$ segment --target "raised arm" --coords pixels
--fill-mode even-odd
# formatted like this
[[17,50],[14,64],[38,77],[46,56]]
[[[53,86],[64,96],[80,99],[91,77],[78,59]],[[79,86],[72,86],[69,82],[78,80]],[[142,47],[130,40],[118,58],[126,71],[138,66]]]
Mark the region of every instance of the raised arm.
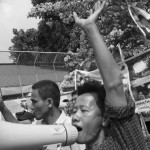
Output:
[[86,19],[80,19],[75,12],[73,14],[76,24],[84,30],[88,37],[94,50],[95,56],[96,61],[101,74],[103,79],[104,85],[106,92],[106,98],[108,103],[114,106],[125,106],[127,103],[124,92],[120,74],[120,71],[112,55],[109,50],[108,50],[106,45],[103,40],[103,38],[100,34],[95,22],[96,22],[97,19],[99,15],[103,9],[106,3],[105,1],[101,2],[102,1],[98,1],[95,5],[95,11],[91,10],[90,16]]
[[5,120],[5,121],[15,123],[19,123],[19,122],[13,115],[8,108],[7,108],[2,99],[1,92],[0,95],[0,111],[2,114]]

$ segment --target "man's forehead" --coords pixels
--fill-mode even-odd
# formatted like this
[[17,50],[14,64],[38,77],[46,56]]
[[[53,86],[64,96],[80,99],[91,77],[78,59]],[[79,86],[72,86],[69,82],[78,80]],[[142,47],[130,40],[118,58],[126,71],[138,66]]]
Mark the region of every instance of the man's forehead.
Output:
[[71,97],[79,97],[77,96],[79,95],[75,94]]
[[31,93],[31,98],[34,97],[39,97],[38,90],[32,90]]
[[84,93],[86,94],[83,94],[79,96],[78,97],[76,103],[77,104],[82,104],[90,106],[92,105],[96,105],[95,95],[94,97],[94,95],[89,93]]

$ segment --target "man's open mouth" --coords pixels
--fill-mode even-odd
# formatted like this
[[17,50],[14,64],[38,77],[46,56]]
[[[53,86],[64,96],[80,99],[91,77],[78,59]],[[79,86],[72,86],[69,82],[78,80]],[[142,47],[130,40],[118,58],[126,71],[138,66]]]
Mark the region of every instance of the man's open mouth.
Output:
[[80,132],[82,131],[82,128],[77,126],[76,127],[79,133]]

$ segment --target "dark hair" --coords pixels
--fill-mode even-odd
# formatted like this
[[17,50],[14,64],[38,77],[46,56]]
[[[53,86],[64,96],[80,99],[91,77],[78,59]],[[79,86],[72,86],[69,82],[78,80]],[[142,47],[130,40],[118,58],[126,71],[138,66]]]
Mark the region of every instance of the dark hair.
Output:
[[73,90],[75,91],[72,91],[71,96],[78,94],[77,90]]
[[106,92],[103,85],[102,86],[101,82],[94,80],[89,80],[87,81],[83,83],[85,84],[78,86],[77,91],[78,89],[78,96],[79,96],[85,93],[92,93],[92,92],[97,94],[98,96],[98,101],[96,101],[97,104],[101,111],[102,115],[104,115],[105,111],[105,104]]
[[69,99],[64,99],[63,102],[69,102]]
[[33,120],[34,119],[34,115],[33,114],[29,112],[24,111],[22,112],[18,112],[15,114],[17,118],[19,121],[27,120],[30,119],[28,120]]
[[38,83],[33,84],[32,89],[34,90],[38,90],[38,92],[39,96],[43,99],[41,100],[46,100],[48,98],[52,98],[53,100],[54,105],[57,107],[59,107],[60,101],[60,91],[58,85],[54,82],[50,80],[42,80],[40,81],[36,82]]

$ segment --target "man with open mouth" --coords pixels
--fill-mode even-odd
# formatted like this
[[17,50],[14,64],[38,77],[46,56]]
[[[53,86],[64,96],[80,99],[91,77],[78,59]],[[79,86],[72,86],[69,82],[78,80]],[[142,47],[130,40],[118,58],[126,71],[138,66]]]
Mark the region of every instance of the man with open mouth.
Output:
[[119,68],[116,63],[112,55],[106,46],[101,35],[100,34],[95,22],[106,5],[105,1],[98,1],[95,5],[95,11],[91,10],[90,15],[87,19],[80,19],[74,11],[73,15],[76,23],[80,28],[82,28],[87,35],[92,46],[94,50],[95,56],[96,61],[102,77],[104,83],[103,85],[96,81],[87,81],[82,85],[78,87],[78,97],[75,104],[73,109],[72,124],[78,129],[79,133],[77,143],[86,144],[86,150],[144,150],[148,149],[145,140],[140,124],[139,118],[135,113],[135,103],[130,97],[125,95],[122,82]]

